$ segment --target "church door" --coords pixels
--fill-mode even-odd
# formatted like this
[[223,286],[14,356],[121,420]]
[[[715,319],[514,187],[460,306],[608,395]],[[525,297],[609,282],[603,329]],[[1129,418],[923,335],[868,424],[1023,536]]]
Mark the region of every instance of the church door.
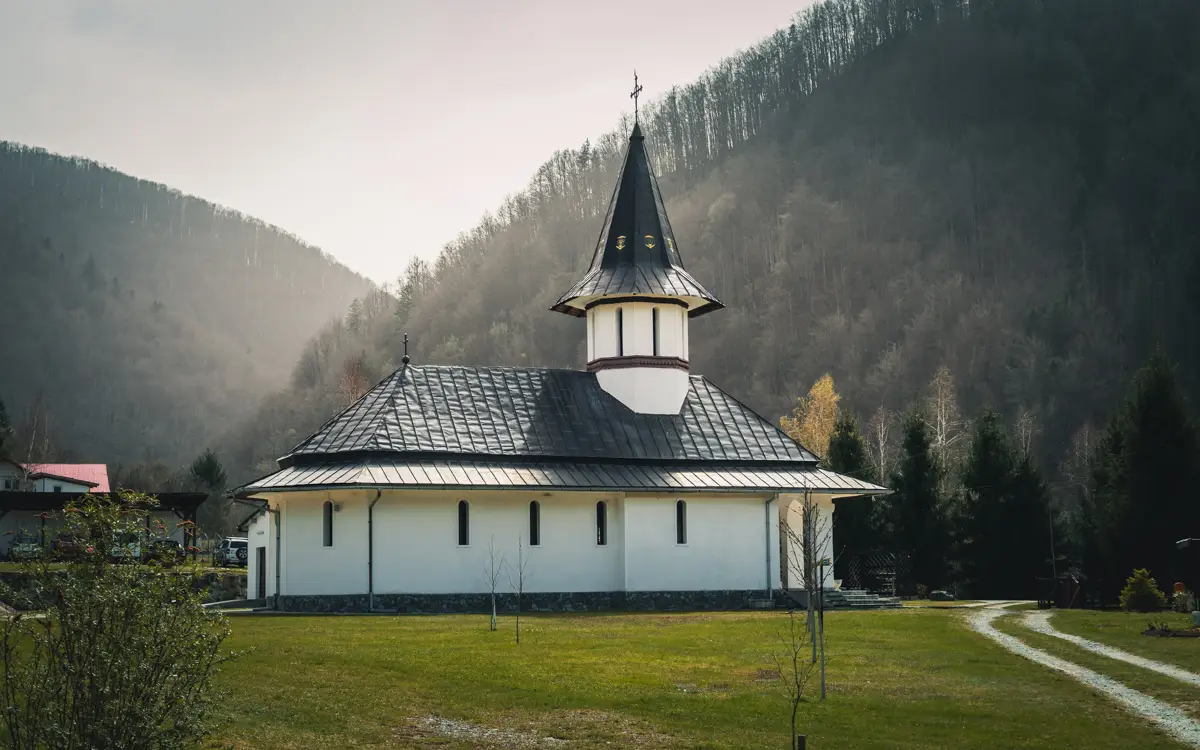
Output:
[[266,554],[266,546],[258,546],[256,550],[256,598],[261,599],[266,599],[266,579],[267,575]]

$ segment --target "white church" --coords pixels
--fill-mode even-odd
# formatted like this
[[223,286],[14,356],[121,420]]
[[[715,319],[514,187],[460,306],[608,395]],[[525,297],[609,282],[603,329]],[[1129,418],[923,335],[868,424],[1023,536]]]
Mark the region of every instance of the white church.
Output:
[[421,365],[408,362],[279,460],[279,470],[236,490],[236,497],[260,509],[248,522],[250,596],[287,611],[459,612],[488,610],[490,563],[501,556],[513,572],[522,547],[524,608],[543,610],[659,609],[738,609],[774,598],[782,588],[802,586],[793,563],[799,551],[781,525],[800,533],[799,504],[807,495],[829,519],[835,497],[884,493],[886,489],[818,468],[818,459],[771,423],[689,368],[689,320],[724,306],[685,270],[644,145],[641,128],[636,123],[590,268],[551,308],[586,323],[587,359],[585,370]]

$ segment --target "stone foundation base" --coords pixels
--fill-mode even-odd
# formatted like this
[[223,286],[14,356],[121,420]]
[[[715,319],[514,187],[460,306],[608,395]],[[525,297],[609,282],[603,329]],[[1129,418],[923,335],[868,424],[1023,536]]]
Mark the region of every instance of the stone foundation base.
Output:
[[[574,592],[528,593],[521,596],[521,612],[675,611],[716,611],[760,608],[766,592],[759,590],[715,590],[710,591],[606,592]],[[465,614],[485,614],[491,611],[490,594],[375,594],[373,611],[418,614],[454,613]],[[368,596],[364,594],[341,595],[284,595],[279,597],[281,611],[320,613],[359,613],[368,611]],[[516,610],[516,595],[509,593],[496,595],[498,613],[510,613]]]

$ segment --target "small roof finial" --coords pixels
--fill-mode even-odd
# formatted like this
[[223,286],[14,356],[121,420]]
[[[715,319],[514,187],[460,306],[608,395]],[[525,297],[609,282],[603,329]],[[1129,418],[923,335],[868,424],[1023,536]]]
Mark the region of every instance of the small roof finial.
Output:
[[408,365],[411,360],[408,351],[409,338],[407,333],[405,331],[403,339],[403,355],[401,360],[404,365]]
[[635,124],[638,124],[638,98],[643,89],[643,88],[638,82],[638,77],[635,68],[634,75],[635,86],[630,96],[634,101],[635,105]]

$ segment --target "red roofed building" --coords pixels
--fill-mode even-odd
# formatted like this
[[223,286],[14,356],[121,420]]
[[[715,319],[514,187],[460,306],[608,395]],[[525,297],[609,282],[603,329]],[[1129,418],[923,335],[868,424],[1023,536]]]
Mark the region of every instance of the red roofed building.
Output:
[[69,492],[77,492],[86,491],[94,493],[106,493],[110,491],[107,468],[106,464],[63,464],[36,463],[23,465],[29,473],[28,480],[34,483],[33,491],[50,492],[64,491]]

